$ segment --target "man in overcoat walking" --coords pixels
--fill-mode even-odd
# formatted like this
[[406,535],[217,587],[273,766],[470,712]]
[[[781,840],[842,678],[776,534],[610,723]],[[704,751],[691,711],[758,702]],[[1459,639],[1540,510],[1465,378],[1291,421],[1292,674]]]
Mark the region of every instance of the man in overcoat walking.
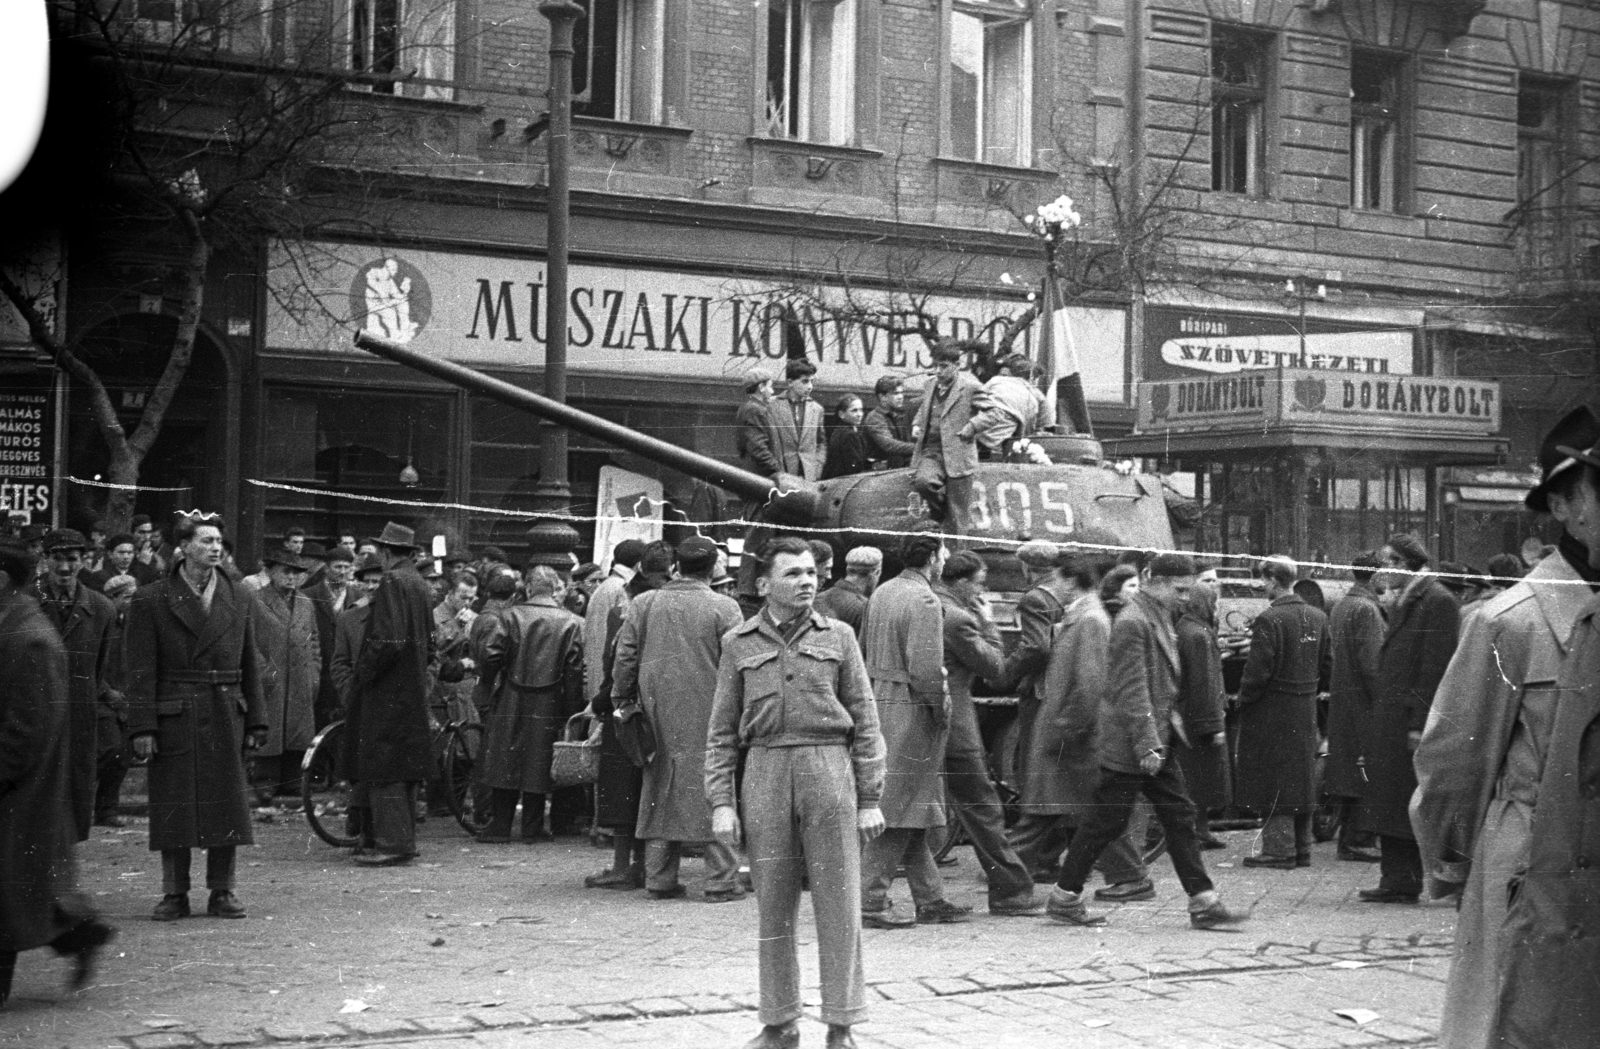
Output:
[[[876,703],[887,756],[882,808],[887,830],[867,847],[862,858],[862,921],[872,928],[903,928],[919,923],[948,923],[968,920],[970,908],[948,901],[926,840],[927,829],[945,825],[943,766],[951,705],[945,681],[942,608],[932,586],[943,568],[943,549],[937,536],[907,535],[901,546],[902,573],[877,588],[870,601],[862,641],[863,654]],[[915,908],[914,916],[891,906],[889,892],[898,865],[905,862]]]
[[22,544],[10,539],[0,539],[0,816],[0,1009],[10,996],[17,953],[49,944],[57,953],[76,955],[72,987],[81,987],[89,979],[95,951],[112,937],[112,929],[95,918],[86,898],[76,890],[74,854],[76,830],[70,796],[68,663],[62,644],[26,589],[35,574],[35,558]]
[[88,541],[73,528],[50,531],[44,538],[46,561],[33,589],[42,611],[54,626],[66,650],[68,665],[68,716],[67,747],[71,809],[78,841],[87,840],[95,818],[96,785],[100,751],[97,741],[97,722],[102,706],[113,712],[125,705],[122,695],[109,683],[114,671],[117,612],[113,602],[78,579]]
[[[1496,1015],[1485,1044],[1516,1049],[1593,1049],[1600,1044],[1600,998],[1594,991],[1600,976],[1600,937],[1595,936],[1595,918],[1600,912],[1600,875],[1592,858],[1600,851],[1600,599],[1591,599],[1580,613],[1555,682],[1556,712],[1537,792],[1528,843],[1526,865],[1500,933],[1506,952]],[[1580,518],[1592,532],[1600,518],[1600,446],[1599,442],[1583,450],[1566,444],[1560,450],[1579,463],[1584,476],[1575,497]],[[1600,577],[1600,543],[1591,542],[1584,578],[1593,586]]]
[[1377,862],[1379,857],[1359,828],[1359,804],[1367,789],[1363,741],[1367,723],[1372,718],[1380,689],[1379,668],[1386,623],[1372,582],[1379,565],[1377,552],[1365,552],[1352,559],[1353,587],[1334,605],[1329,626],[1332,650],[1327,721],[1328,751],[1324,766],[1323,793],[1339,800],[1340,822],[1337,859],[1359,862]]
[[693,535],[676,547],[678,577],[635,600],[621,626],[613,666],[613,704],[635,695],[655,729],[656,753],[645,767],[635,837],[646,842],[646,887],[652,899],[672,899],[686,894],[678,876],[683,843],[705,843],[706,901],[721,902],[743,898],[737,882],[738,856],[712,837],[711,812],[704,790],[707,733],[724,635],[743,621],[736,600],[710,591],[709,583],[719,552],[711,540]]
[[1580,725],[1560,739],[1554,733],[1562,704],[1583,702],[1582,692],[1562,692],[1557,685],[1561,664],[1579,638],[1573,630],[1600,575],[1589,563],[1600,546],[1600,521],[1581,461],[1561,449],[1586,449],[1600,440],[1600,416],[1586,406],[1567,415],[1546,436],[1541,451],[1542,481],[1525,496],[1528,509],[1551,514],[1563,528],[1556,554],[1544,558],[1522,579],[1463,619],[1460,643],[1439,686],[1415,759],[1418,784],[1410,814],[1433,895],[1461,894],[1452,964],[1446,989],[1440,1043],[1446,1049],[1489,1049],[1500,1044],[1493,1040],[1507,941],[1501,934],[1509,903],[1529,862],[1531,826],[1544,819],[1548,799],[1541,784],[1553,750],[1583,731]]
[[151,917],[160,922],[188,917],[192,848],[207,849],[208,915],[242,919],[247,912],[235,896],[236,847],[254,843],[243,751],[260,748],[267,734],[255,637],[254,598],[218,569],[223,553],[220,518],[197,514],[181,516],[174,531],[180,561],[165,579],[137,591],[128,612],[124,644],[130,740],[136,758],[149,761],[150,849],[162,853],[163,897]]
[[1272,557],[1260,564],[1269,603],[1253,620],[1250,652],[1240,681],[1238,714],[1239,736],[1235,804],[1263,815],[1261,854],[1245,856],[1244,866],[1286,869],[1310,865],[1312,811],[1316,808],[1315,764],[1319,743],[1316,716],[1316,695],[1326,687],[1330,660],[1330,643],[1326,614],[1311,606],[1293,591],[1299,567],[1286,557]]
[[1427,570],[1430,555],[1415,536],[1399,534],[1391,537],[1382,552],[1388,586],[1402,588],[1390,615],[1379,664],[1380,693],[1365,741],[1366,768],[1369,780],[1361,811],[1363,828],[1380,836],[1380,883],[1376,888],[1360,890],[1359,897],[1369,903],[1416,903],[1423,887],[1423,864],[1409,814],[1409,804],[1417,783],[1413,760],[1436,690],[1455,651],[1460,613],[1454,596]]
[[550,775],[555,743],[567,718],[583,707],[583,621],[560,605],[562,578],[545,565],[530,568],[524,583],[525,600],[499,613],[474,648],[474,658],[483,677],[498,682],[489,709],[485,712],[481,781],[491,792],[491,820],[477,840],[487,843],[508,843],[519,798],[522,804],[522,838],[529,841],[544,839],[544,802],[554,785]]
[[[764,609],[724,637],[707,743],[705,782],[715,836],[730,850],[746,840],[759,910],[760,1033],[745,1049],[797,1049],[802,1008],[796,930],[803,878],[810,878],[821,978],[821,1018],[828,1027],[826,1049],[856,1049],[851,1027],[865,1019],[867,1009],[859,923],[861,847],[882,832],[883,744],[860,647],[849,627],[813,612],[817,581],[813,556],[804,541],[790,537],[773,540],[762,552],[759,580]],[[744,776],[735,794],[742,754]],[[735,800],[743,802],[743,824]]]
[[316,706],[322,684],[323,655],[321,629],[314,600],[300,590],[316,562],[281,548],[267,551],[262,558],[270,583],[256,592],[256,640],[261,659],[261,679],[263,706],[268,728],[267,740],[254,756],[258,803],[268,804],[274,796],[298,796],[300,767],[316,730]]
[[977,470],[978,456],[975,435],[961,436],[973,414],[975,400],[982,391],[982,384],[960,366],[968,343],[938,343],[930,352],[936,371],[934,380],[927,388],[912,425],[915,445],[910,464],[914,472],[913,486],[923,497],[934,520],[942,522],[944,531],[961,536],[971,531],[972,479]]
[[360,810],[364,840],[352,859],[362,866],[389,866],[407,862],[417,855],[415,833],[417,785],[434,775],[427,707],[432,643],[431,590],[416,568],[414,530],[389,521],[376,539],[377,554],[387,566],[371,604],[346,703],[343,764],[355,784],[350,807]]

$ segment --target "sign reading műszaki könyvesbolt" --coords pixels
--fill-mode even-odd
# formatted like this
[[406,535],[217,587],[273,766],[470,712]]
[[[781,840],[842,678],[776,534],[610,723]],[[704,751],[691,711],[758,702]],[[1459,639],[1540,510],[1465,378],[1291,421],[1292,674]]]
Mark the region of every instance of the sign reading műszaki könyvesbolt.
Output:
[[1343,377],[1323,371],[1286,368],[1268,372],[1250,372],[1224,378],[1148,383],[1139,388],[1137,425],[1139,433],[1250,429],[1284,425],[1327,426],[1395,431],[1488,434],[1500,430],[1499,384],[1474,380],[1373,374]]

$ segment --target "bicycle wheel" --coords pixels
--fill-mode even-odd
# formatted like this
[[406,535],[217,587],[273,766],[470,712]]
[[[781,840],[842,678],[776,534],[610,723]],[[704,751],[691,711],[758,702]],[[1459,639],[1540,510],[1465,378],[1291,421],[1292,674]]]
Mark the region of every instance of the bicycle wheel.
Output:
[[336,847],[353,847],[359,843],[359,836],[348,833],[349,827],[347,820],[350,785],[340,769],[340,752],[344,730],[344,721],[335,721],[323,729],[315,738],[306,752],[302,763],[301,786],[304,813],[314,833],[325,842]]
[[482,747],[482,726],[478,724],[451,724],[446,731],[441,758],[441,774],[449,807],[461,827],[469,833],[476,834],[488,820],[486,792],[475,780],[475,766]]

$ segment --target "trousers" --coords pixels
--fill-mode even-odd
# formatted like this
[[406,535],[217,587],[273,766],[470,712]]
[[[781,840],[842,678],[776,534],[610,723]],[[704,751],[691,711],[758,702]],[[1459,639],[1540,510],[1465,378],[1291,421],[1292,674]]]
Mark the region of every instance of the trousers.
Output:
[[[1058,874],[1062,856],[1068,849],[1075,835],[1077,820],[1075,816],[1025,813],[1009,831],[1009,842],[1030,872]],[[1108,885],[1142,881],[1148,877],[1148,868],[1143,859],[1143,846],[1148,820],[1148,803],[1141,798],[1135,805],[1124,833],[1104,848],[1094,866]]]
[[918,465],[913,480],[913,488],[924,497],[934,518],[942,522],[944,532],[956,535],[966,535],[971,533],[972,476],[950,477],[946,474],[942,458],[937,455],[924,455]]
[[1282,815],[1272,814],[1264,822],[1261,838],[1261,855],[1276,858],[1287,858],[1308,855],[1312,847],[1311,818],[1310,814],[1296,815]]
[[[682,854],[684,842],[652,839],[645,844],[646,889],[659,891],[670,890],[678,885]],[[733,891],[737,887],[738,859],[735,853],[719,842],[713,841],[704,844],[704,863],[706,871],[705,892]]]
[[1380,887],[1404,893],[1419,894],[1423,887],[1423,868],[1419,846],[1415,840],[1387,835],[1380,835]]
[[128,770],[128,755],[120,724],[113,718],[102,718],[97,721],[97,732],[96,736],[99,752],[97,757],[94,816],[98,820],[116,815],[120,802],[120,790]]
[[397,782],[374,783],[358,782],[351,788],[350,807],[367,809],[373,850],[394,855],[417,855],[416,840],[415,806],[417,787],[415,783]]
[[945,779],[948,795],[955,805],[961,823],[971,841],[987,880],[989,899],[994,902],[1032,895],[1031,873],[1007,840],[1003,808],[988,773],[975,713],[969,701],[962,710],[953,710],[945,758]]
[[[187,848],[161,850],[164,895],[187,895],[192,886],[191,879],[192,850]],[[206,849],[206,888],[211,891],[232,891],[235,886],[236,874],[236,846],[219,846]]]
[[1102,850],[1126,831],[1128,820],[1140,793],[1150,801],[1166,835],[1169,856],[1185,892],[1191,896],[1214,888],[1201,859],[1194,828],[1195,810],[1187,795],[1181,769],[1169,753],[1154,776],[1103,768],[1090,816],[1076,834],[1064,861],[1057,887],[1073,893],[1081,893],[1087,876]]
[[860,926],[860,851],[856,826],[857,805],[853,770],[847,747],[833,745],[772,748],[752,747],[747,753],[741,796],[747,847],[759,912],[759,1018],[765,1026],[783,1025],[800,1018],[802,1009],[796,928],[803,876],[809,879],[818,942],[822,1021],[831,1025],[852,1025],[866,1018],[866,1002]]
[[876,839],[864,846],[861,859],[862,887],[862,908],[866,911],[880,911],[890,907],[889,892],[899,865],[903,862],[907,869],[907,879],[915,906],[921,907],[944,899],[943,882],[926,839],[926,828],[888,828]]

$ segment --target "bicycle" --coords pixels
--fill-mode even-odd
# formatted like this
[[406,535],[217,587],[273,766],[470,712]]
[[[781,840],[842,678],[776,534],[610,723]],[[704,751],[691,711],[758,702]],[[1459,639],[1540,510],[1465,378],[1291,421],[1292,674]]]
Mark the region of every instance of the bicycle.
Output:
[[[322,728],[308,748],[302,763],[301,794],[304,812],[314,834],[337,849],[355,847],[361,840],[348,821],[351,784],[342,767],[341,752],[346,723],[339,719]],[[448,721],[434,730],[430,748],[436,753],[449,809],[459,825],[471,835],[481,829],[478,800],[472,788],[473,770],[482,745],[482,725]]]

